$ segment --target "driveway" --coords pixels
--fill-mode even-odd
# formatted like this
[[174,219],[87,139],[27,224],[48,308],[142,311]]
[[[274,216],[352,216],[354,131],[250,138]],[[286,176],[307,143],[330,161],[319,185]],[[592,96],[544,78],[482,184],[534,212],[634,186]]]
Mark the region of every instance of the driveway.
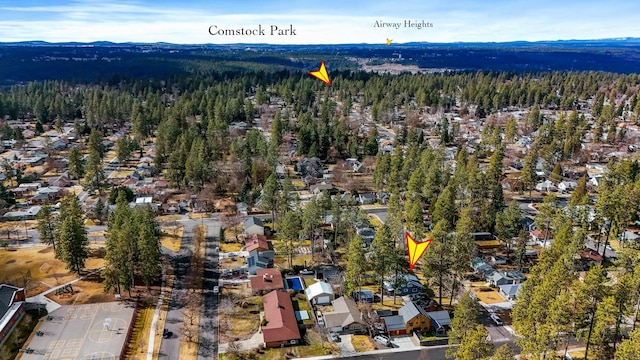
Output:
[[341,353],[343,356],[348,355],[352,355],[356,354],[355,348],[353,347],[352,340],[352,336],[350,335],[340,335],[341,341],[337,343]]
[[393,344],[395,344],[394,348],[402,350],[408,350],[419,349],[420,347],[415,345],[410,336],[400,336],[396,337],[392,337],[391,340]]

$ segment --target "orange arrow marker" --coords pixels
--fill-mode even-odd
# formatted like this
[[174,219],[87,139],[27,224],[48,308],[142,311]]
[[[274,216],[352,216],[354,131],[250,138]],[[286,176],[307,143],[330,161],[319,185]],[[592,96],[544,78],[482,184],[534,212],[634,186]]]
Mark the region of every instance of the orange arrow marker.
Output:
[[326,69],[325,63],[323,60],[320,66],[320,69],[316,71],[311,71],[308,73],[312,76],[313,76],[322,81],[328,85],[331,86],[331,81],[330,81],[328,73]]
[[427,249],[433,240],[434,239],[429,239],[422,242],[416,242],[410,234],[406,231],[406,240],[409,258],[409,269],[413,269],[417,262]]

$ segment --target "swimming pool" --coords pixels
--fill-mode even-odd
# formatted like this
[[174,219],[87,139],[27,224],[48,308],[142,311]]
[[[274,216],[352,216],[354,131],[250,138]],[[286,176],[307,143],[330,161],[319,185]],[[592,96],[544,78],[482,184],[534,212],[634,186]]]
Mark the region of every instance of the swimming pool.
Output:
[[286,285],[288,289],[295,290],[297,291],[304,290],[304,284],[301,278],[299,277],[294,277],[290,278],[286,278]]

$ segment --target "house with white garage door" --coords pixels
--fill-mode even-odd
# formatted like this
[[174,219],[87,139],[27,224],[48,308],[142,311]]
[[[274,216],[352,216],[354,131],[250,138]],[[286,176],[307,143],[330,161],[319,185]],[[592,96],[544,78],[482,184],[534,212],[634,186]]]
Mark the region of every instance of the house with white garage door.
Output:
[[318,305],[326,305],[331,304],[335,297],[334,292],[330,284],[320,281],[308,286],[305,290],[305,294],[308,300],[311,304]]

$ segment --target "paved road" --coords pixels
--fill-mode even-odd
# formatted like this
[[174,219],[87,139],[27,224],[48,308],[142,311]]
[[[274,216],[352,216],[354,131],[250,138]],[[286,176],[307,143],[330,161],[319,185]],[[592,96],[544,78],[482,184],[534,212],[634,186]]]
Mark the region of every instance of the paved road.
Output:
[[165,328],[172,332],[173,336],[167,339],[162,339],[159,352],[159,359],[179,359],[180,340],[181,336],[184,317],[184,295],[187,290],[184,287],[185,278],[188,272],[193,246],[193,231],[195,227],[199,222],[188,220],[190,221],[183,221],[184,231],[179,252],[176,254],[169,254],[174,271],[174,279],[172,292],[169,300],[165,323]]
[[[443,346],[423,347],[419,350],[415,350],[400,352],[389,352],[377,354],[368,354],[345,357],[340,357],[341,359],[362,360],[426,360],[424,359],[433,360],[443,360],[447,359],[445,355],[448,348],[448,344]],[[512,341],[508,342],[500,342],[494,343],[496,349],[506,343],[511,347],[515,354],[519,354],[520,350]]]
[[203,278],[203,303],[200,324],[198,359],[201,360],[216,359],[218,348],[218,321],[218,294],[213,292],[213,288],[218,285],[219,274],[218,271],[218,251],[215,250],[219,245],[219,239],[218,237],[220,229],[216,216],[214,219],[205,219],[204,223],[207,227],[206,245],[205,252],[205,262]]

